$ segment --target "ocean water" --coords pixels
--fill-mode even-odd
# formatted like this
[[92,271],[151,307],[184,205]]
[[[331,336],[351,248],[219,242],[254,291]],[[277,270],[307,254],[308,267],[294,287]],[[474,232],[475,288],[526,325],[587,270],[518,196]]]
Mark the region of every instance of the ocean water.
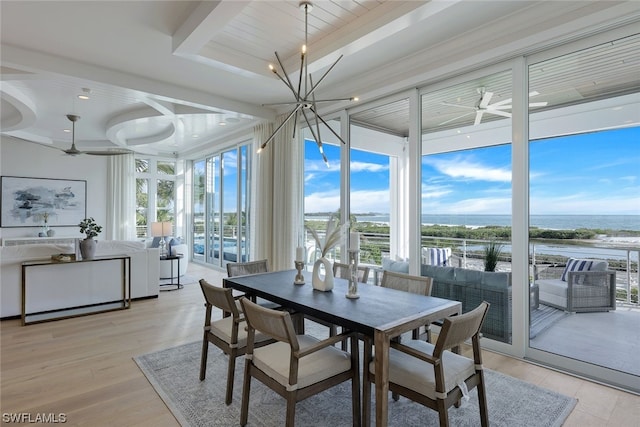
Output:
[[[580,228],[597,229],[626,230],[640,231],[640,215],[531,215],[530,220],[530,226],[546,229],[567,230]],[[444,215],[423,214],[422,219],[422,225],[431,225],[436,224],[441,225],[474,227],[491,226],[511,226],[511,215]],[[358,222],[389,222],[389,215],[385,214],[361,215],[355,215]],[[321,219],[322,217],[311,216],[306,219]]]

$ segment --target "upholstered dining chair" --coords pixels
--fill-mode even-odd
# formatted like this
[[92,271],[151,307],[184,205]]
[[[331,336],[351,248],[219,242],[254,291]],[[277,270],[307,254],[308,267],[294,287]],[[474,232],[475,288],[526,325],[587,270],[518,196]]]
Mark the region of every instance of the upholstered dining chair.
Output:
[[[252,302],[246,298],[240,298],[248,328],[248,339],[243,386],[240,425],[247,425],[251,380],[255,378],[286,399],[286,427],[294,427],[296,403],[309,397],[348,380],[352,381],[352,400],[353,426],[360,426],[361,421],[360,402],[359,357],[358,340],[355,333],[344,333],[321,341],[308,335],[296,335],[290,313],[266,308]],[[258,332],[275,338],[278,342],[257,349],[254,342]],[[335,347],[334,344],[348,337],[351,341],[352,352],[348,353]]]
[[[381,286],[397,290],[428,296],[431,294],[432,281],[431,277],[418,276],[385,270],[382,277]],[[418,339],[420,331],[419,329],[415,329],[412,334],[412,339]],[[427,341],[431,341],[430,330],[429,325],[425,325],[427,336]]]
[[[228,356],[228,367],[225,404],[230,405],[232,400],[236,357],[244,355],[247,347],[247,334],[244,321],[240,314],[230,288],[222,288],[211,285],[205,279],[200,279],[200,284],[205,300],[206,307],[200,371],[200,381],[204,380],[206,376],[208,349],[209,342],[220,348]],[[254,348],[274,342],[274,340],[261,334],[254,336]],[[232,315],[215,321],[211,322],[213,307],[219,308],[224,312],[228,312]]]
[[[403,344],[392,341],[389,353],[389,390],[439,412],[440,426],[448,426],[448,408],[455,404],[473,388],[477,386],[481,426],[489,426],[486,395],[480,345],[480,330],[490,304],[484,301],[478,307],[464,314],[445,318],[439,335],[435,345],[421,340],[412,340]],[[371,396],[371,383],[376,383],[375,364],[371,356],[371,352],[368,348],[365,352],[363,383],[364,424],[369,425],[369,407]],[[455,353],[450,350],[461,345],[470,338],[472,343],[473,359]]]

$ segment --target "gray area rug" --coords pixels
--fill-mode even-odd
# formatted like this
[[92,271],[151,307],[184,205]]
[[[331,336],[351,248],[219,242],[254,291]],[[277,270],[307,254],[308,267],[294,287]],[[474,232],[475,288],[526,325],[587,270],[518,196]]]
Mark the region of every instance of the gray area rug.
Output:
[[[140,356],[133,358],[181,425],[186,426],[239,426],[244,358],[237,358],[233,403],[227,407],[224,403],[227,358],[216,346],[209,345],[207,376],[205,381],[199,381],[201,342],[196,342]],[[490,424],[494,427],[512,427],[561,426],[576,404],[577,400],[560,394],[487,369],[485,374]],[[351,384],[347,382],[298,403],[296,407],[296,425],[321,427],[351,426]],[[254,379],[252,382],[248,426],[277,427],[285,424],[285,402],[281,397]],[[438,425],[438,417],[436,412],[403,398],[396,402],[390,399],[389,410],[389,425],[398,427]],[[451,408],[449,414],[451,426],[480,426],[476,389],[471,391],[471,399],[460,408]],[[373,421],[375,416],[372,405]]]
[[532,339],[538,336],[542,332],[546,330],[564,317],[570,314],[566,312],[540,303],[538,309],[532,311],[530,319],[530,338]]

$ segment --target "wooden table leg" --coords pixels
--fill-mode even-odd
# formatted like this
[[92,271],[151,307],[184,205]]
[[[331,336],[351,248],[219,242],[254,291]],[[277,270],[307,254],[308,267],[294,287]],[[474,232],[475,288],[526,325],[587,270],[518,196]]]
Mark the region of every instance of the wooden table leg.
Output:
[[386,427],[388,420],[388,394],[389,386],[388,382],[389,378],[389,360],[390,338],[382,331],[376,330],[374,335],[375,343],[375,357],[376,399],[375,403],[376,411],[376,427]]

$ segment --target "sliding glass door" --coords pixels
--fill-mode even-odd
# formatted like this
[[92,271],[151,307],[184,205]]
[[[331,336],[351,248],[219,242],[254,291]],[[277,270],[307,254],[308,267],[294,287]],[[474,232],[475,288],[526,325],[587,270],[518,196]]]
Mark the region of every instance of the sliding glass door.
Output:
[[228,262],[243,262],[249,260],[249,240],[251,232],[249,225],[250,191],[250,164],[251,156],[246,144],[194,162],[193,175],[194,188],[193,195],[193,259],[222,268]]
[[530,105],[545,99],[550,105],[541,112],[529,110],[529,205],[531,277],[535,293],[532,309],[529,348],[530,357],[589,377],[640,390],[640,365],[637,360],[640,313],[638,306],[638,264],[640,229],[640,76],[637,66],[640,60],[640,35],[605,41],[574,51],[567,49],[562,53],[531,61],[528,70]]

